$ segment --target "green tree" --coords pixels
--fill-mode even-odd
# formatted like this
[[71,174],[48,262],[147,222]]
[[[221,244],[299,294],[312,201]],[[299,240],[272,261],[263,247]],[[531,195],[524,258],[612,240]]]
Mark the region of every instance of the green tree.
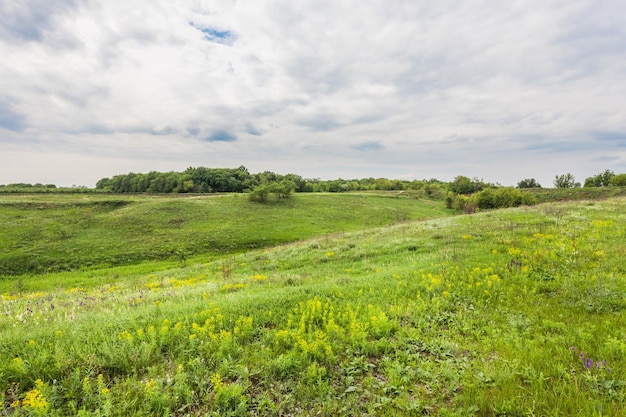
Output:
[[606,187],[611,185],[611,180],[616,174],[612,171],[607,169],[603,172],[591,177],[586,178],[584,184],[585,187]]
[[472,194],[480,191],[490,186],[481,179],[475,178],[471,179],[465,176],[457,176],[449,185],[449,190],[457,194]]
[[540,184],[533,178],[529,178],[531,179],[525,179],[517,183],[517,188],[523,189],[530,188],[542,188]]
[[264,183],[257,186],[249,192],[249,200],[263,203],[267,203],[269,196],[272,191],[271,184]]
[[622,174],[618,174],[613,176],[610,181],[610,185],[614,186],[618,186],[622,187],[626,186],[626,173]]
[[580,184],[575,182],[575,177],[570,173],[565,173],[567,174],[556,175],[554,180],[553,181],[555,187],[558,188],[574,188],[578,186],[579,188]]

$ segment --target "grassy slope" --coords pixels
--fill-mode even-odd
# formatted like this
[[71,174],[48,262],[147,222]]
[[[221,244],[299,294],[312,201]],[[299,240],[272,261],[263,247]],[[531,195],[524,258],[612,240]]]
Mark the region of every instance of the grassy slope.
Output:
[[449,214],[441,202],[396,197],[379,194],[322,194],[310,195],[302,194],[289,199],[263,205],[251,202],[243,195],[188,197],[35,195],[0,196],[0,223],[2,227],[0,238],[0,275],[36,274],[74,269],[136,264],[143,261],[179,259],[200,254],[207,256],[237,252],[299,240],[322,234],[340,232],[390,224],[413,219],[430,218]]
[[594,203],[554,204],[415,223],[325,237],[294,244],[224,257],[207,262],[119,281],[115,286],[6,295],[0,325],[0,386],[6,413],[43,410],[61,415],[94,412],[104,415],[413,415],[470,416],[517,415],[617,416],[626,413],[626,325],[623,312],[626,305],[626,228],[626,199],[618,199]]
[[535,196],[537,202],[541,203],[545,202],[564,201],[595,200],[626,196],[626,187],[617,187],[612,186],[608,187],[596,187],[566,188],[561,189],[553,188],[523,189],[522,192],[529,193]]

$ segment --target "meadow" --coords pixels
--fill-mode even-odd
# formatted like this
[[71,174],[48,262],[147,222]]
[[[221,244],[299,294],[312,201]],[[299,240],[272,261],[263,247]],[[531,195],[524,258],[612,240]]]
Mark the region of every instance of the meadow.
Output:
[[424,199],[418,200],[401,194],[355,193],[346,195],[330,194],[299,194],[289,199],[272,200],[266,204],[253,203],[243,194],[181,196],[173,195],[118,195],[26,194],[0,195],[0,222],[2,229],[0,236],[0,276],[30,275],[80,269],[97,269],[165,260],[179,263],[197,255],[210,257],[291,242],[324,234],[356,230],[392,224],[402,221],[430,218],[452,214],[440,201]]
[[[241,208],[230,222],[208,214],[214,205],[230,205],[221,216],[252,203],[235,196],[185,200],[185,210],[167,212],[172,199],[146,198],[120,204],[114,196],[88,197],[110,202],[99,206],[69,196],[61,209],[21,197],[22,208],[11,215],[18,198],[1,206],[4,216],[26,216],[14,222],[37,223],[43,235],[58,223],[69,237],[49,240],[68,243],[77,257],[83,245],[90,254],[109,254],[90,265],[23,275],[3,275],[0,326],[0,397],[3,415],[93,415],[372,416],[421,415],[452,416],[615,416],[626,415],[626,263],[626,198],[560,203],[453,216],[437,202],[398,197],[347,194],[315,205],[326,195],[296,196],[293,200],[255,208],[256,215],[244,220]],[[143,233],[148,242],[131,242],[127,246],[135,258],[113,265],[116,232],[114,225]],[[74,217],[94,227],[93,235],[84,236],[68,222],[36,222],[41,211],[74,210]],[[202,227],[209,221],[217,229],[207,238],[174,227],[161,231],[174,218]],[[196,244],[229,231],[230,247],[206,246],[195,252],[184,236]],[[174,245],[181,245],[190,256],[158,261]],[[123,219],[134,212],[152,216],[139,225]],[[317,206],[321,216],[296,219],[314,212]],[[10,256],[12,250],[5,245],[1,256]],[[7,225],[11,239],[19,233]],[[149,248],[132,252],[135,245]],[[52,254],[49,246],[39,255]]]

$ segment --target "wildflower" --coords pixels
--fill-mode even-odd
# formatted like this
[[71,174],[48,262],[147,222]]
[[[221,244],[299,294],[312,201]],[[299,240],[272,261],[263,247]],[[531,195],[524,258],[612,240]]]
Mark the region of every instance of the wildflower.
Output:
[[221,376],[219,373],[214,373],[210,378],[210,382],[212,383],[214,388],[216,391],[222,388],[223,384]]
[[36,411],[46,411],[49,405],[49,404],[43,395],[41,391],[45,386],[45,385],[41,379],[37,379],[35,382],[35,388],[27,392],[22,402],[23,408],[30,408]]

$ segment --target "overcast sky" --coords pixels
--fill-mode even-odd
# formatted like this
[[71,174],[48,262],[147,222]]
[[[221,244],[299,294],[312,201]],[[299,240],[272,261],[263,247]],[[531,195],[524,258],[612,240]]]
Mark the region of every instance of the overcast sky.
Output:
[[571,172],[579,182],[606,169],[626,173],[626,0],[378,0],[214,0],[0,0],[0,184],[23,182],[94,186],[98,179],[128,172],[181,171],[190,166],[231,167],[246,166],[252,173],[268,170],[322,179],[380,177],[407,179],[437,178],[448,181],[460,174],[510,186],[532,176],[544,186],[551,186],[554,175]]

